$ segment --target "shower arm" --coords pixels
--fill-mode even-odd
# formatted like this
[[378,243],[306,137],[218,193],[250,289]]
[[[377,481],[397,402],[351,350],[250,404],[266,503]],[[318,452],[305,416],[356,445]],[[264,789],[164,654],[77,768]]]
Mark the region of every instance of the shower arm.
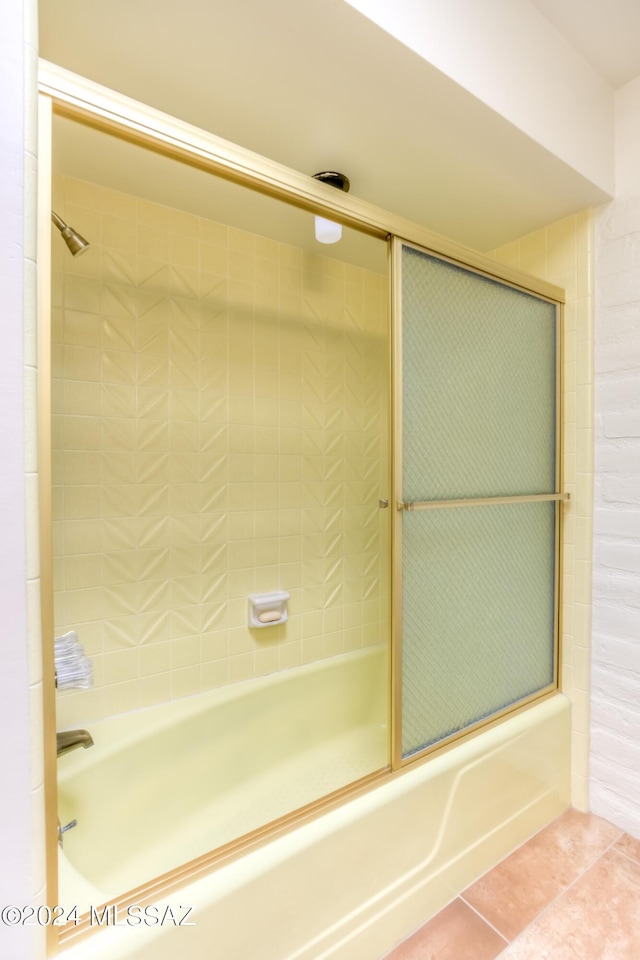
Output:
[[62,232],[67,226],[63,220],[53,211],[51,213],[51,219],[55,226]]

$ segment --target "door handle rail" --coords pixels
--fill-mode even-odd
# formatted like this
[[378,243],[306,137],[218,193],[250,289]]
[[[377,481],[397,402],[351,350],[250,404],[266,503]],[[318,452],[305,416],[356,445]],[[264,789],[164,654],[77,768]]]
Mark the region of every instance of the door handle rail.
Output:
[[397,510],[414,511],[432,509],[442,509],[456,507],[468,507],[540,502],[559,501],[568,502],[571,498],[571,493],[556,493],[552,494],[521,495],[497,497],[461,499],[418,501],[397,501]]

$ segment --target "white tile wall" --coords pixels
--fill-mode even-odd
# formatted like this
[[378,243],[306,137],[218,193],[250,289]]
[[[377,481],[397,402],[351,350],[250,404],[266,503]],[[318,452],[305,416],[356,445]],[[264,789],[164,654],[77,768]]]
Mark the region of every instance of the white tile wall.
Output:
[[[0,353],[0,432],[4,443],[0,467],[0,603],[2,610],[2,695],[0,699],[0,725],[5,743],[0,809],[3,832],[0,877],[0,903],[22,905],[44,901],[43,801],[41,675],[38,593],[37,513],[34,509],[37,465],[35,451],[35,332],[36,162],[37,10],[33,0],[7,0],[3,3],[0,39],[0,123],[2,127],[2,149],[0,153],[0,285],[3,295],[3,347]],[[33,960],[44,955],[44,928],[0,926],[0,955],[17,960]],[[30,520],[25,530],[25,504],[30,504]]]
[[598,212],[596,246],[595,457],[596,475],[594,533],[592,687],[590,780],[593,811],[611,820],[635,836],[640,838],[640,167],[640,80],[635,80],[617,93],[617,169],[620,198]]

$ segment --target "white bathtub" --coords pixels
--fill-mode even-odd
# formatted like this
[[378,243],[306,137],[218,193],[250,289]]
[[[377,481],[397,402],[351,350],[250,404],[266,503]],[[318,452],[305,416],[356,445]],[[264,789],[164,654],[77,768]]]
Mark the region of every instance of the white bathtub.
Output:
[[[501,858],[569,805],[570,708],[567,699],[558,694],[411,768],[168,895],[155,896],[161,912],[170,904],[177,918],[190,906],[192,926],[129,924],[125,914],[119,927],[104,928],[66,949],[68,960],[209,960],[217,957],[235,960],[376,960]],[[117,736],[102,745],[99,732],[94,749],[67,756],[68,770],[61,780],[62,813],[77,816],[80,825],[65,838],[66,856],[62,856],[60,903],[65,905],[83,897],[96,905],[135,885],[124,878],[159,874],[163,856],[184,861],[213,845],[203,808],[200,782],[192,783],[181,802],[163,813],[156,798],[164,778],[173,783],[186,775],[183,754],[189,752],[183,736],[191,723],[206,724],[201,766],[207,758],[206,745],[219,738],[220,714],[244,719],[224,735],[239,772],[250,769],[257,748],[264,752],[259,791],[240,777],[229,787],[226,818],[221,805],[214,810],[217,819],[235,821],[241,789],[250,789],[264,823],[275,810],[261,806],[264,785],[277,785],[266,764],[275,760],[298,787],[310,790],[303,760],[330,759],[357,717],[360,741],[351,743],[344,756],[367,755],[359,771],[346,760],[341,775],[345,783],[385,762],[384,694],[370,692],[384,676],[382,650],[335,659],[288,676],[257,681],[254,705],[238,703],[238,690],[224,692],[215,711],[202,711],[197,698],[180,703],[181,716],[172,722],[166,707],[136,715],[142,728],[133,734],[128,717],[109,722]],[[369,677],[347,710],[327,713],[321,734],[316,723],[298,722],[293,727],[276,705],[296,701],[304,717],[312,689],[326,687],[328,677],[343,690],[351,688],[357,675]],[[282,715],[278,722],[297,747],[285,759],[270,737],[260,739],[267,707]],[[139,777],[139,763],[164,741],[158,772]],[[229,774],[220,772],[217,758],[210,768],[227,791]],[[132,827],[139,812],[145,815],[142,829]],[[334,748],[323,751],[327,731]],[[238,728],[242,727],[249,742],[242,743]]]

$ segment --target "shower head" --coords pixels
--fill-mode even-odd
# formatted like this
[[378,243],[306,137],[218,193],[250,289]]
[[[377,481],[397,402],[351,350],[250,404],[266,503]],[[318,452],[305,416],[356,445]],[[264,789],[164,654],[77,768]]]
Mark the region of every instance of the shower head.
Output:
[[79,255],[85,251],[90,244],[79,234],[64,222],[53,210],[51,216],[52,221],[59,230],[69,249],[73,256]]

